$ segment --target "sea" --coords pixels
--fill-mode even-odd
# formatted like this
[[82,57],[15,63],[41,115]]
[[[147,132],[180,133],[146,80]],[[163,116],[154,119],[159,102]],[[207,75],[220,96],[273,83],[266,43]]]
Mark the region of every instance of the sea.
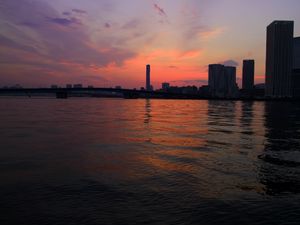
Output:
[[80,98],[58,99],[52,98],[0,97],[0,225],[100,225],[104,224],[193,225],[224,225],[228,224],[249,225],[300,225],[300,103],[288,102],[195,100],[116,99],[94,98]]

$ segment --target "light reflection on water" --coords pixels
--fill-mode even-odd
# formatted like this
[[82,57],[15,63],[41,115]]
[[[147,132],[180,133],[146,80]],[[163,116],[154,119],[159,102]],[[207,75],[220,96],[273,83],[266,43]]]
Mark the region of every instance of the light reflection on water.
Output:
[[300,105],[293,103],[210,101],[93,99],[88,98],[63,100],[49,99],[9,99],[1,98],[0,103],[0,116],[1,120],[0,133],[0,190],[3,216],[4,224],[184,224],[284,224],[292,224],[299,221],[300,159]]

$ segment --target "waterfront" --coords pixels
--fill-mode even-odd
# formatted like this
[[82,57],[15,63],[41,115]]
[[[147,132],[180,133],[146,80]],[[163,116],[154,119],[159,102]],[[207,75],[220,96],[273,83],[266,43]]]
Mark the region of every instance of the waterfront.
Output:
[[197,101],[187,100],[155,100],[139,99],[135,100],[84,98],[72,98],[64,100],[47,98],[0,98],[0,116],[1,120],[0,133],[0,164],[1,224],[300,224],[300,104],[289,102]]

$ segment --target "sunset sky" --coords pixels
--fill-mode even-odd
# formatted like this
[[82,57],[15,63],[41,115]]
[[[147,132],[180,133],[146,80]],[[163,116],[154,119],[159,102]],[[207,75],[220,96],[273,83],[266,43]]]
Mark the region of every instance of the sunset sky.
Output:
[[0,86],[19,84],[26,87],[44,87],[54,84],[61,85],[79,83],[89,85],[109,87],[119,85],[129,88],[145,86],[145,64],[152,64],[152,82],[155,88],[159,88],[161,82],[169,82],[173,85],[193,85],[200,86],[207,83],[207,65],[211,63],[222,63],[238,66],[238,83],[240,83],[242,60],[246,58],[256,59],[256,83],[264,82],[265,42],[265,35],[266,26],[274,20],[295,20],[295,36],[300,36],[300,0],[294,0],[145,0],[0,0]]

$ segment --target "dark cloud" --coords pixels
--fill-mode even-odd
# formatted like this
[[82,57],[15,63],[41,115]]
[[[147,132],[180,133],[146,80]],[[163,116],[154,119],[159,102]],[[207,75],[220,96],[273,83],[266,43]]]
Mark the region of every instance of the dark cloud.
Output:
[[155,10],[160,17],[160,20],[159,18],[158,23],[163,24],[170,24],[169,19],[168,21],[168,17],[164,9],[157,4],[155,3],[153,3],[154,10]]
[[70,12],[64,11],[66,12],[61,13],[66,16],[71,16],[73,14]]
[[107,22],[104,24],[105,28],[111,28],[111,25]]
[[167,15],[164,10],[164,9],[159,6],[157,5],[159,4],[154,3],[153,5],[155,10],[156,10],[159,15],[163,16],[167,16]]
[[82,24],[80,20],[76,18],[72,17],[74,18],[48,18],[49,21],[63,26],[81,25]]
[[229,59],[231,60],[227,60],[219,63],[220,64],[224,64],[222,65],[229,66],[238,67],[239,65],[239,63],[237,61],[233,60]]
[[81,14],[86,14],[88,13],[84,10],[78,9],[72,9],[73,12]]

